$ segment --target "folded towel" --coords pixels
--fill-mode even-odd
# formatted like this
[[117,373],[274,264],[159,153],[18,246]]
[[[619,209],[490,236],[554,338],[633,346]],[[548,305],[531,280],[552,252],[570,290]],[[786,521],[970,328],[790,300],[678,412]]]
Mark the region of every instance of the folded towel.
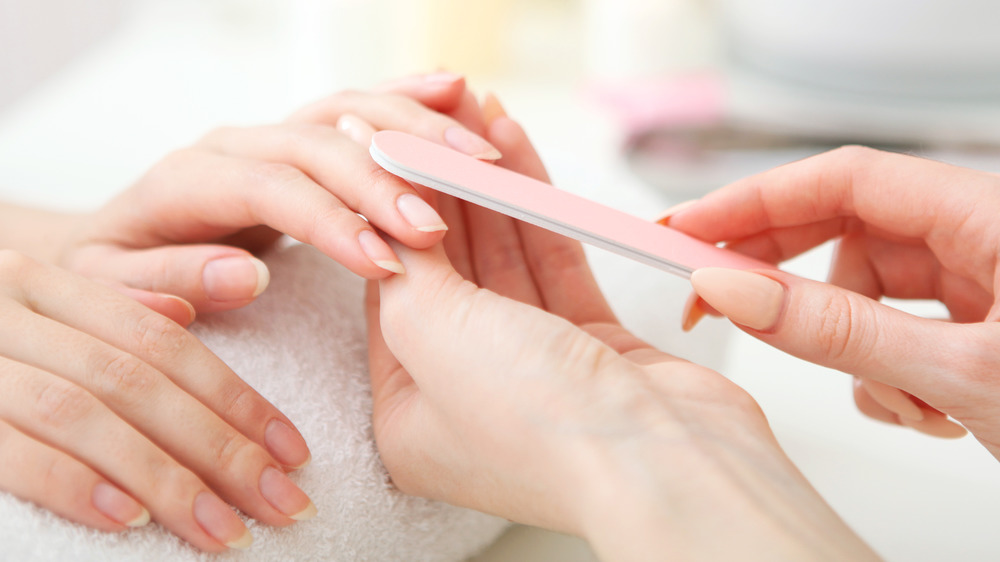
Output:
[[218,356],[295,422],[312,449],[312,464],[290,476],[318,506],[317,518],[278,529],[246,520],[256,540],[249,550],[215,555],[202,554],[155,524],[118,534],[97,532],[69,522],[31,504],[0,493],[0,560],[157,561],[235,559],[251,561],[304,560],[343,561],[369,560],[444,561],[464,560],[489,544],[506,528],[507,521],[483,514],[401,494],[392,487],[373,443],[362,295],[363,282],[309,246],[293,245],[277,249],[263,258],[272,272],[272,283],[258,301],[244,309],[202,317],[192,329]]

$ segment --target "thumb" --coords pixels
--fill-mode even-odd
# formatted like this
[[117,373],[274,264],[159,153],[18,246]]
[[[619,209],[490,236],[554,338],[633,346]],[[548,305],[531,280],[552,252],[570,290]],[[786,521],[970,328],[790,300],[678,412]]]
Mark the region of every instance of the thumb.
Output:
[[77,251],[68,265],[70,269],[89,277],[123,284],[134,289],[175,295],[187,301],[200,313],[234,309],[250,304],[267,286],[270,279],[269,271],[264,263],[243,249],[218,245],[177,245],[138,250],[128,249],[112,245],[92,245]]
[[704,268],[693,272],[691,279],[695,291],[709,304],[747,332],[768,344],[808,361],[902,389],[931,403],[936,397],[947,401],[954,400],[954,387],[949,381],[956,382],[956,346],[940,344],[957,335],[949,332],[964,327],[913,316],[889,307],[863,296],[830,284],[803,279],[783,272],[758,273],[718,268]]

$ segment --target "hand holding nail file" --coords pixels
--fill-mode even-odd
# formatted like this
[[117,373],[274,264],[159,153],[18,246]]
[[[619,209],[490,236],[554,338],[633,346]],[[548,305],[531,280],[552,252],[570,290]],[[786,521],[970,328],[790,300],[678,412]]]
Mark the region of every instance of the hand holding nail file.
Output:
[[578,240],[622,255],[686,278],[696,269],[709,266],[739,269],[774,269],[771,265],[738,253],[715,246],[664,226],[645,220],[556,188],[551,185],[465,155],[451,149],[405,133],[394,131],[380,131],[373,136],[370,152],[374,160],[387,171],[407,180]]

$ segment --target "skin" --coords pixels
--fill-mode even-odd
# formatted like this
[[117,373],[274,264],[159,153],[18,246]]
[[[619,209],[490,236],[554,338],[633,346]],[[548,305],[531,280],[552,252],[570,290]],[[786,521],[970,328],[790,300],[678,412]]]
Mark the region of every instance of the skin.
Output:
[[[252,389],[184,329],[198,313],[245,307],[263,290],[251,254],[273,243],[284,233],[315,246],[360,275],[377,280],[392,274],[365,253],[357,235],[366,230],[376,238],[382,260],[399,263],[394,251],[373,232],[375,227],[416,248],[439,243],[445,231],[417,229],[395,206],[399,197],[417,193],[408,183],[382,172],[336,123],[348,111],[388,127],[409,131],[442,143],[460,144],[466,151],[496,152],[486,141],[454,136],[458,121],[437,110],[461,110],[466,93],[463,79],[452,75],[413,76],[368,92],[342,92],[304,108],[279,125],[220,129],[164,159],[126,191],[92,214],[70,215],[0,205],[0,313],[4,332],[0,345],[0,488],[83,524],[114,532],[152,519],[198,548],[211,552],[250,545],[248,531],[229,505],[269,525],[287,525],[316,513],[308,497],[284,475],[309,461],[309,449],[292,422]],[[211,262],[233,257],[247,267],[228,267],[222,284],[205,281]]]

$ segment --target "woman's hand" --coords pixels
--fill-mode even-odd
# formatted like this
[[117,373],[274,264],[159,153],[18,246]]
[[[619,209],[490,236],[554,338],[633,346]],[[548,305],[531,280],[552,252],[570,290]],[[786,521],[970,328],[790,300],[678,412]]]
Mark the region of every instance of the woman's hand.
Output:
[[35,503],[69,519],[100,530],[117,531],[153,520],[200,549],[214,551],[250,546],[251,537],[230,504],[266,524],[287,525],[316,513],[310,499],[284,474],[308,462],[310,453],[292,423],[182,327],[194,318],[190,305],[172,296],[121,289],[170,316],[163,316],[110,288],[6,249],[0,252],[0,421],[0,489]]
[[96,212],[79,219],[53,261],[88,277],[114,281],[136,288],[177,295],[192,303],[199,312],[233,309],[248,304],[266,287],[269,277],[265,266],[251,254],[274,241],[283,233],[313,245],[354,272],[372,280],[402,271],[398,258],[375,232],[378,228],[410,247],[426,248],[440,241],[447,226],[407,182],[387,173],[372,161],[366,149],[347,138],[356,116],[379,127],[404,130],[485,159],[497,159],[500,155],[493,146],[439,111],[454,111],[461,106],[465,90],[464,81],[456,75],[436,74],[399,80],[370,93],[342,92],[302,109],[283,124],[261,127],[217,129],[192,146],[169,155],[128,190]]
[[[645,560],[672,557],[714,559],[758,556],[762,559],[808,559],[833,553],[856,560],[874,557],[827,507],[779,449],[758,406],[743,391],[718,374],[653,349],[622,329],[596,286],[579,243],[450,198],[439,197],[439,208],[451,227],[443,247],[419,252],[397,247],[408,273],[383,280],[369,290],[369,335],[375,433],[381,456],[396,485],[403,491],[497,514],[514,520],[574,533],[588,538],[605,560]],[[544,179],[544,170],[519,126],[502,116],[479,128],[505,154],[498,164]]]
[[[725,241],[738,250],[776,263],[830,239],[840,238],[828,285],[777,272],[752,273],[713,269],[699,270],[691,278],[696,291],[706,302],[753,336],[799,357],[855,375],[859,381],[854,395],[861,410],[877,419],[907,425],[935,435],[958,436],[965,432],[946,419],[946,414],[959,421],[1000,459],[1000,381],[994,376],[1000,364],[1000,307],[996,298],[1000,274],[1000,177],[918,158],[851,146],[744,179],[677,211],[669,220],[670,225],[709,242]],[[882,296],[909,299],[934,299],[946,304],[954,322],[918,318],[877,303]]]

